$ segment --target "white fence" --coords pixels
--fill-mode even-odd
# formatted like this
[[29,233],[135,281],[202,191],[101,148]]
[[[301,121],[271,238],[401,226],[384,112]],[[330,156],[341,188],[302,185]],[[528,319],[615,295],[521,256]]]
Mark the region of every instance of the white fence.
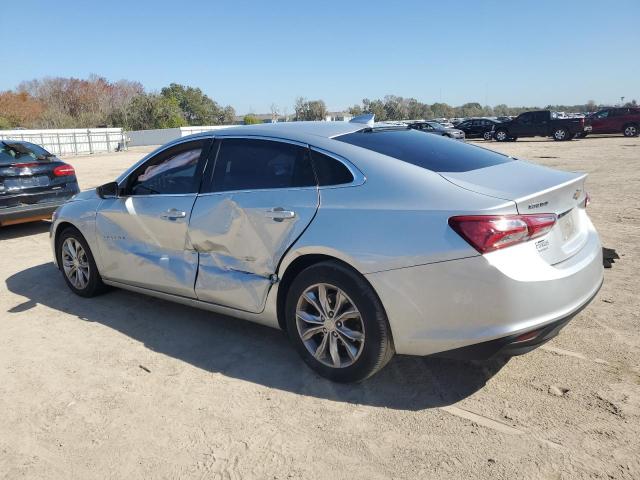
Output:
[[222,126],[193,126],[162,129],[142,130],[126,132],[130,139],[129,146],[136,146],[161,145],[175,139],[197,133],[231,127],[226,125]]
[[56,155],[68,155],[89,154],[101,152],[111,152],[126,148],[126,135],[121,128],[93,128],[91,129],[54,129],[32,130],[0,130],[0,140],[22,140],[37,144]]

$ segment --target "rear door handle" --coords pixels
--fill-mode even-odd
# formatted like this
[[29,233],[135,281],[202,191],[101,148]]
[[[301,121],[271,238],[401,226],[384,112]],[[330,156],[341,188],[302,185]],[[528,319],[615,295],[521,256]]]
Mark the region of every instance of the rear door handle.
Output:
[[277,207],[272,209],[265,212],[265,216],[274,220],[280,222],[284,220],[291,219],[295,218],[295,212],[293,211],[285,210],[281,207]]
[[177,210],[178,209],[173,208],[168,210],[161,214],[161,218],[172,220],[174,220],[180,218],[185,218],[186,216],[186,212]]

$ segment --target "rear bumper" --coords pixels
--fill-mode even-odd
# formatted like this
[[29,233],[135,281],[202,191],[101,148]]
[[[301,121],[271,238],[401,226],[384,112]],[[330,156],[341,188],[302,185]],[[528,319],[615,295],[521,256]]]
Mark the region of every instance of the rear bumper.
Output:
[[577,310],[573,312],[564,318],[526,332],[468,346],[442,352],[433,355],[434,356],[453,359],[470,360],[486,360],[498,356],[515,356],[527,353],[539,347],[557,336],[564,327],[581,311],[590,303],[597,293],[597,290],[592,297]]
[[65,203],[66,199],[53,202],[30,205],[28,204],[12,207],[0,209],[0,226],[9,224],[20,223],[26,221],[42,219],[50,217],[55,210],[61,205]]
[[[550,265],[541,258],[532,242],[480,256],[370,274],[366,275],[381,299],[389,320],[397,353],[413,355],[429,355],[495,341],[489,345],[493,355],[520,335],[556,324],[570,318],[591,301],[599,289],[603,279],[602,250],[598,235],[589,221],[587,241],[578,253],[557,265]],[[539,340],[550,338],[560,330],[550,327]],[[521,347],[535,346],[532,338],[531,344],[510,345],[515,353]]]

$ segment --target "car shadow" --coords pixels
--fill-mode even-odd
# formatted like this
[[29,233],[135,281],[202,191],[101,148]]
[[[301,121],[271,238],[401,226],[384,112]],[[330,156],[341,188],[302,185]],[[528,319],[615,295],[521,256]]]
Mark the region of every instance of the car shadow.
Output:
[[41,220],[39,221],[2,226],[0,226],[0,240],[8,240],[48,232],[50,228],[51,222],[46,220]]
[[381,371],[373,377],[359,384],[337,384],[324,379],[306,367],[281,331],[241,320],[117,289],[98,297],[87,299],[76,296],[67,287],[61,275],[53,264],[42,264],[12,275],[6,280],[7,290],[26,298],[24,302],[10,308],[8,314],[21,314],[40,304],[89,322],[97,322],[143,343],[147,348],[183,361],[204,370],[290,392],[337,401],[399,409],[416,410],[451,405],[481,389],[506,363],[506,358],[483,362],[464,362],[437,358],[397,356]]

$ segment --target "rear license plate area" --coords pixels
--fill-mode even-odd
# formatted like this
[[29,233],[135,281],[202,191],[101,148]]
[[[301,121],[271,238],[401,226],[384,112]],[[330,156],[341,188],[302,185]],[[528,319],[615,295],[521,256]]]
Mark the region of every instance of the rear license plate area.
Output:
[[558,220],[558,225],[561,233],[562,239],[565,242],[571,239],[574,235],[576,231],[575,219],[573,217],[573,210],[564,213]]
[[40,176],[23,177],[5,178],[4,185],[6,189],[14,189],[27,188],[44,187],[49,186],[50,180],[48,176],[44,175],[38,175]]

